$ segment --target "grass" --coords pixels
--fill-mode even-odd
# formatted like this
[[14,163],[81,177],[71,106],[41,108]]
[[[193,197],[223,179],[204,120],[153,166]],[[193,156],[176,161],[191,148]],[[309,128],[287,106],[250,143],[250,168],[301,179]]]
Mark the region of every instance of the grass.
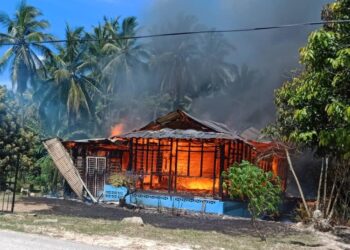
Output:
[[35,216],[23,213],[24,214],[6,214],[0,215],[0,229],[6,229],[16,231],[46,234],[50,233],[56,236],[62,236],[62,232],[68,232],[77,233],[85,235],[104,236],[118,236],[122,235],[130,237],[140,238],[160,241],[165,243],[182,244],[202,249],[285,249],[283,250],[294,249],[309,246],[320,246],[318,241],[313,235],[296,233],[292,235],[277,235],[268,238],[267,242],[261,242],[259,238],[247,235],[230,235],[221,233],[214,231],[203,231],[188,229],[166,229],[153,226],[147,224],[142,227],[137,225],[127,224],[114,220],[92,219],[88,218],[50,215],[39,215]]

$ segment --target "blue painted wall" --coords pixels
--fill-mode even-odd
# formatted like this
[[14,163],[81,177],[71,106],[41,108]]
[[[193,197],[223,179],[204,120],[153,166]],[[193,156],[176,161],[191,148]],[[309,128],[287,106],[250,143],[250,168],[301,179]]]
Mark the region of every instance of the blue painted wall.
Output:
[[[242,202],[232,201],[223,201],[211,199],[199,198],[193,198],[183,197],[175,195],[159,194],[150,193],[144,192],[139,191],[126,197],[126,203],[130,204],[131,203],[139,205],[147,206],[152,207],[159,207],[181,209],[191,212],[201,212],[213,214],[237,216],[245,217],[249,217],[249,212],[248,212],[246,204]],[[125,195],[128,190],[124,187],[115,187],[111,185],[105,185],[104,190],[104,201],[117,201]]]

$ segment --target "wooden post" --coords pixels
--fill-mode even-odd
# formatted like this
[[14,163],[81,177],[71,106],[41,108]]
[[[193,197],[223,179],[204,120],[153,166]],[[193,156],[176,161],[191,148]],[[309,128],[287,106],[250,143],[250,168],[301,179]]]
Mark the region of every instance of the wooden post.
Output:
[[171,137],[170,142],[170,164],[169,168],[168,181],[168,193],[170,193],[171,189],[171,177],[172,161],[172,154],[173,144],[173,140]]
[[239,163],[241,163],[243,159],[243,145],[242,141],[239,141],[239,154],[240,156]]
[[151,156],[151,164],[150,169],[151,167],[150,172],[150,188],[152,188],[153,172],[154,155],[154,153],[155,150],[152,145]]
[[146,148],[146,169],[145,173],[149,174],[148,173],[148,169],[149,161],[149,138],[147,138],[146,143],[147,143]]
[[178,143],[179,139],[176,139],[176,147],[175,162],[175,172],[174,177],[175,175],[174,186],[174,192],[177,192],[177,174],[178,158]]
[[20,159],[19,155],[17,155],[16,167],[15,171],[15,175],[14,184],[13,182],[14,187],[12,196],[11,213],[15,212],[14,211],[15,203],[16,192],[17,184],[17,180],[20,166],[20,162],[19,158]]
[[187,176],[190,176],[190,159],[191,145],[191,141],[190,139],[188,146],[188,152],[187,167]]
[[129,161],[128,170],[131,171],[133,166],[133,138],[131,138],[129,142]]
[[213,197],[215,196],[215,192],[216,178],[216,165],[217,151],[217,147],[215,144],[214,151],[214,161],[213,176]]
[[248,147],[249,151],[248,150],[249,157],[249,161],[252,162],[252,147],[250,146]]
[[136,138],[135,141],[135,150],[134,155],[135,153],[134,158],[134,172],[135,174],[137,170],[137,166],[138,150],[138,138]]
[[200,177],[202,177],[203,171],[203,158],[204,144],[202,140],[201,143],[201,151],[200,166]]
[[142,138],[141,140],[142,146],[141,150],[140,150],[142,154],[141,156],[140,167],[140,171],[141,169],[144,170],[144,147],[145,149],[144,144],[144,140],[146,139]]
[[230,165],[230,162],[231,158],[230,160],[231,152],[231,141],[229,141],[228,151],[227,162],[227,169]]
[[233,157],[231,158],[233,158],[232,162],[234,163],[237,162],[237,144],[235,139],[233,142]]
[[222,181],[223,183],[222,172],[224,171],[225,155],[225,144],[220,144],[220,165],[219,182],[219,193],[221,196],[222,199],[223,197],[223,188],[222,183],[223,185]]

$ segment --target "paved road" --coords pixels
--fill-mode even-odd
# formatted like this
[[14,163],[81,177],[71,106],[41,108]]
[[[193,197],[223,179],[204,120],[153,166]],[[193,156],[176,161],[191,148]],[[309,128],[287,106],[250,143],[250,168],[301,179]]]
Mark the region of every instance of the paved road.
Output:
[[3,250],[96,250],[109,249],[100,247],[88,245],[76,242],[59,239],[47,237],[46,236],[30,234],[17,232],[8,231],[4,231],[0,230],[0,249]]

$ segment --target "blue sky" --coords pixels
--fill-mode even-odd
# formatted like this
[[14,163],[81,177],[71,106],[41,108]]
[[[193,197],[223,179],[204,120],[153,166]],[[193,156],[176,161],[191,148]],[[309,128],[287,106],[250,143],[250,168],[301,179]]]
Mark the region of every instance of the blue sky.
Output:
[[[51,26],[48,31],[57,37],[62,38],[64,34],[64,29],[65,23],[69,23],[72,27],[79,26],[84,26],[87,30],[102,20],[103,16],[114,17],[119,16],[123,17],[130,16],[136,16],[142,19],[142,10],[146,7],[150,5],[152,0],[68,0],[59,0],[27,0],[27,3],[36,7],[42,11],[44,15],[43,19],[47,19],[50,22]],[[19,1],[13,0],[1,0],[0,10],[11,15],[13,14]],[[0,73],[0,84],[5,84],[9,86],[9,76],[8,72]],[[4,50],[2,48],[0,52],[1,54]]]

